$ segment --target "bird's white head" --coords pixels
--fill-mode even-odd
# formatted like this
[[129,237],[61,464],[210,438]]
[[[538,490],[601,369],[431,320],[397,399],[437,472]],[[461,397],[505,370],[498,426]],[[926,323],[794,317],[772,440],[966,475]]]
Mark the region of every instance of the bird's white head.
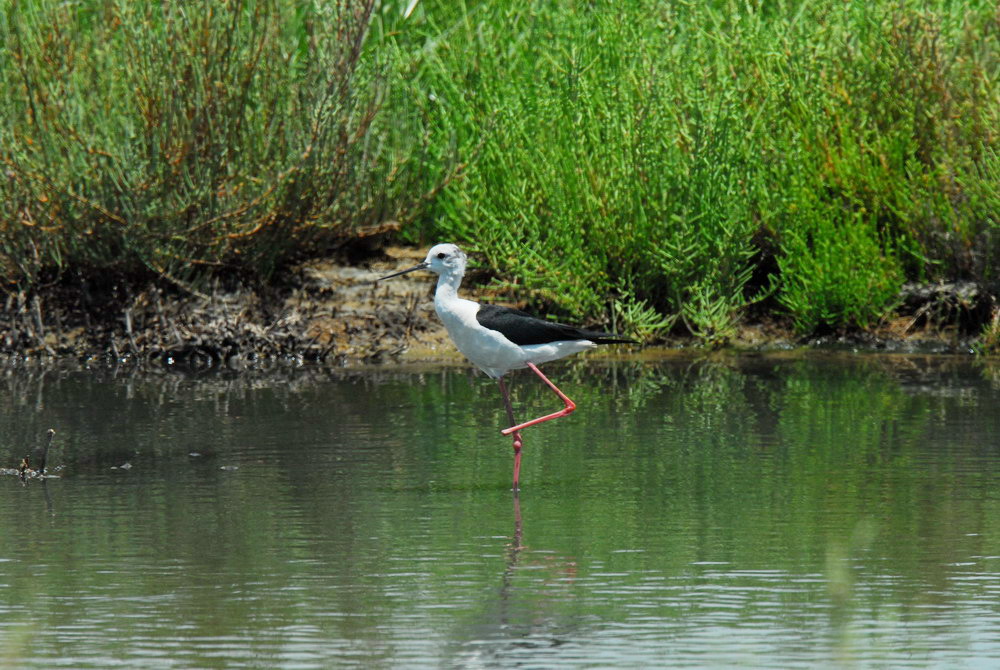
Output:
[[466,268],[467,256],[457,245],[449,243],[437,244],[430,249],[424,261],[416,266],[380,278],[376,281],[387,279],[419,270],[428,270],[446,278],[449,283],[459,281],[464,274]]
[[440,275],[445,274],[452,274],[463,275],[466,267],[467,256],[457,245],[449,243],[443,243],[434,246],[429,250],[424,262],[425,268]]

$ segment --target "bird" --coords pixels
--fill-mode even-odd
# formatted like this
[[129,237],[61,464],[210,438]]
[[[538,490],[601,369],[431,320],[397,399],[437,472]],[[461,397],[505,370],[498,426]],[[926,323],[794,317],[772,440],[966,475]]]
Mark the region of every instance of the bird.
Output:
[[[513,492],[519,491],[519,475],[523,442],[520,432],[526,428],[568,415],[576,409],[576,404],[539,369],[538,365],[608,344],[636,344],[635,340],[614,333],[585,329],[535,317],[522,310],[498,305],[482,304],[459,297],[458,292],[467,267],[467,255],[454,243],[441,243],[430,248],[424,261],[415,266],[378,278],[376,282],[425,269],[438,275],[434,299],[435,310],[457,349],[473,364],[498,383],[510,426],[501,430],[503,436],[513,436],[514,463],[513,478]],[[563,409],[517,424],[504,377],[510,370],[529,368],[564,404]]]

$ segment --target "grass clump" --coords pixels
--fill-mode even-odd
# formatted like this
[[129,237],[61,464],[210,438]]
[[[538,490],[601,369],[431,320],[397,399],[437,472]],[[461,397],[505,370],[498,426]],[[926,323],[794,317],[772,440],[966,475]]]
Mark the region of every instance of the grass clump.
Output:
[[[436,48],[427,54],[423,84],[442,97],[443,124],[467,144],[483,142],[476,163],[436,203],[436,216],[424,236],[471,240],[492,265],[517,278],[517,284],[504,284],[524,298],[578,316],[634,312],[626,306],[644,304],[685,321],[691,330],[708,335],[727,328],[745,304],[744,288],[749,275],[750,240],[757,225],[738,193],[747,186],[743,141],[738,135],[744,111],[702,90],[700,72],[667,67],[658,54],[662,50],[679,54],[692,47],[677,23],[669,31],[649,32],[647,23],[620,16],[615,6],[599,2],[595,8],[576,12],[556,3],[514,9],[484,4],[465,18],[478,21],[461,49]],[[680,91],[692,91],[693,97],[678,98]],[[464,95],[475,84],[475,96]]]
[[788,315],[800,331],[872,325],[890,311],[903,280],[947,277],[988,278],[1000,259],[994,239],[1000,202],[995,185],[998,116],[996,14],[991,3],[895,2],[867,3],[666,3],[598,1],[582,6],[570,2],[479,3],[461,10],[419,5],[423,44],[406,35],[422,56],[418,87],[435,92],[441,112],[439,130],[466,147],[479,146],[478,161],[441,195],[418,234],[425,238],[470,240],[501,273],[501,284],[527,300],[578,316],[635,314],[645,324],[672,322],[710,342],[727,340],[748,309],[758,304]]

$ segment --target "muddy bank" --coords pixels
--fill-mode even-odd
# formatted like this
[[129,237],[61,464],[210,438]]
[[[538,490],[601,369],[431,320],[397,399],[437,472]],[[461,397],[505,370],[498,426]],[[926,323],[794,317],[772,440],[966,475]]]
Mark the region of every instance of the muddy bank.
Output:
[[418,285],[405,279],[373,285],[372,280],[398,266],[418,263],[419,251],[391,247],[382,255],[359,265],[323,260],[306,263],[287,272],[278,284],[261,287],[219,282],[188,291],[160,280],[138,287],[125,282],[86,281],[70,285],[53,285],[32,296],[8,294],[0,318],[0,352],[8,357],[64,357],[153,362],[197,368],[253,363],[265,358],[341,364],[352,361],[377,362],[397,357],[412,346],[436,349],[443,342],[430,299],[428,276]]
[[[372,279],[421,262],[425,250],[391,246],[357,264],[330,259],[307,262],[283,275],[281,284],[264,287],[227,286],[220,282],[191,293],[162,281],[136,287],[123,282],[89,282],[52,286],[32,296],[7,294],[0,318],[0,354],[10,359],[71,357],[93,361],[154,363],[198,370],[220,366],[241,367],[267,359],[340,365],[457,357],[432,309],[433,276],[418,272],[374,285]],[[787,323],[773,319],[750,321],[742,327],[731,346],[752,349],[786,349],[805,346],[924,353],[969,353],[984,325],[998,316],[996,293],[969,282],[933,285],[907,285],[901,295],[896,317],[869,331],[833,333],[807,338],[796,337]],[[463,293],[470,297],[503,303],[503,299],[481,288],[472,275]],[[656,345],[683,348],[699,346],[694,338],[676,337]]]

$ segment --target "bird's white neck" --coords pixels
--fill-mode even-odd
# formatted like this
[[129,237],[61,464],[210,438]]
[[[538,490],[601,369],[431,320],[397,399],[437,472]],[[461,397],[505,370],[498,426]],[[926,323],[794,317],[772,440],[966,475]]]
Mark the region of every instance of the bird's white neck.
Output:
[[458,295],[458,290],[464,274],[460,272],[448,272],[440,275],[438,279],[435,294],[435,301],[445,301],[457,299]]

